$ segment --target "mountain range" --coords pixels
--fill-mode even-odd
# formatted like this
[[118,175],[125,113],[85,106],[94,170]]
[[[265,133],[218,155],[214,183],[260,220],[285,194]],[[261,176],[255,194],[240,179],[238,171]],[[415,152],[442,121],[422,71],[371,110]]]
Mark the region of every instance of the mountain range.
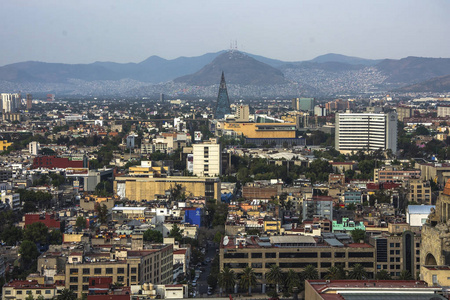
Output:
[[[267,96],[334,95],[397,90],[431,80],[449,80],[435,78],[450,75],[450,58],[438,58],[408,57],[397,60],[392,59],[374,60],[347,56],[333,53],[320,56],[308,61],[288,62],[237,51],[221,51],[194,57],[180,57],[171,61],[154,55],[139,63],[96,62],[89,64],[69,64],[37,62],[33,61],[16,63],[0,67],[0,88],[2,92],[12,89],[35,93],[55,92],[61,95],[130,95],[137,96],[164,93],[175,96],[190,95],[208,97],[217,93],[216,88],[220,80],[220,73],[224,70],[227,82],[231,87],[236,85],[235,97],[255,96],[260,91],[269,92]],[[429,87],[439,87],[440,91],[448,91],[446,85],[429,83]]]

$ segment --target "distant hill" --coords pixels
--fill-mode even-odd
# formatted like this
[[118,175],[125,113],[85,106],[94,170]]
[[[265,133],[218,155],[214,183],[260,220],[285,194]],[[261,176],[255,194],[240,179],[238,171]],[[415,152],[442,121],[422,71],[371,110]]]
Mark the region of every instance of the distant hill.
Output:
[[376,65],[376,68],[388,76],[385,82],[392,83],[396,83],[411,84],[416,83],[436,77],[450,75],[450,58],[436,58],[414,57],[408,57],[398,60],[386,59]]
[[287,83],[282,72],[277,69],[259,61],[239,51],[230,51],[221,54],[210,63],[194,74],[183,76],[174,80],[175,83],[184,83],[189,85],[204,86],[218,84],[220,81],[221,72],[224,71],[227,83],[231,84],[252,85],[264,85],[283,84]]
[[368,66],[375,65],[382,61],[383,60],[374,60],[348,56],[342,55],[340,54],[331,53],[323,55],[322,55],[310,60],[310,62],[319,63],[323,63],[334,62],[347,64],[356,65],[363,65]]
[[398,89],[399,92],[450,92],[450,75],[446,75],[446,76],[437,77],[423,82],[408,86]]

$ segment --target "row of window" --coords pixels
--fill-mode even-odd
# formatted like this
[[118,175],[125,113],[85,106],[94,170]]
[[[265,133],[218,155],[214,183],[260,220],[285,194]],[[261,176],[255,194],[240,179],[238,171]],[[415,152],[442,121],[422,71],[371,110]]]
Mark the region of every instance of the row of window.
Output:
[[[280,252],[278,258],[318,258],[318,252]],[[348,258],[361,257],[374,257],[374,252],[348,252]],[[233,252],[235,253],[224,253],[224,258],[241,258],[248,259],[248,253],[239,253]],[[332,252],[320,252],[320,258],[332,258]],[[334,258],[346,258],[346,252],[334,252]],[[265,258],[277,258],[276,253],[265,253]],[[251,258],[262,258],[262,253],[251,253]]]
[[[5,295],[11,295],[11,293],[12,291],[8,289],[9,290],[5,290]],[[23,293],[23,291],[22,290],[18,290],[17,292],[16,290],[16,295],[22,295]],[[35,290],[35,294],[39,295],[43,292],[40,290]],[[50,290],[45,290],[45,294],[48,295],[52,293],[52,291]],[[33,294],[31,290],[27,290],[26,293],[27,294]],[[61,293],[59,290],[58,293]]]
[[[69,270],[69,274],[72,275],[78,275],[79,269],[73,268]],[[82,270],[82,274],[85,275],[90,275],[91,269],[87,268],[83,268]],[[117,268],[115,274],[125,274],[125,268]],[[102,268],[94,268],[94,274],[98,275],[102,274]],[[105,273],[108,274],[114,274],[114,269],[112,268],[105,268]],[[138,271],[137,270],[135,267],[130,269],[131,273],[134,274]]]

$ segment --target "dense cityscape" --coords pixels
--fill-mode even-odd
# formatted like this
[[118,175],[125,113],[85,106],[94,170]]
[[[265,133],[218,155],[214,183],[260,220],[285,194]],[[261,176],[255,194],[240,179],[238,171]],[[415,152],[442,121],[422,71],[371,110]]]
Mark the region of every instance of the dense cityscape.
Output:
[[449,264],[448,220],[450,200],[450,97],[444,95],[421,97],[405,94],[378,94],[365,98],[313,98],[233,100],[224,72],[216,87],[217,98],[212,101],[201,99],[169,99],[162,93],[157,100],[150,97],[127,99],[102,98],[78,99],[49,94],[44,98],[35,98],[32,94],[2,93],[1,154],[1,242],[0,270],[3,299],[123,299],[247,297],[257,299],[323,299],[329,292],[344,298],[353,293],[363,297],[375,290],[388,298],[397,293],[421,295],[425,299],[447,299]]

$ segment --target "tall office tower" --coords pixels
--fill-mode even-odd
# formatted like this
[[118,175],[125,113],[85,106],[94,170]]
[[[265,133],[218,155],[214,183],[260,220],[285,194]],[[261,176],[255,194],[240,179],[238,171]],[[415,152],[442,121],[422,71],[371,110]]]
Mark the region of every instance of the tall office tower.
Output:
[[239,122],[248,122],[249,120],[249,105],[245,105],[241,104],[236,107],[236,121]]
[[203,177],[213,176],[213,177],[221,175],[221,163],[222,165],[220,144],[218,144],[216,139],[212,139],[206,142],[197,144],[193,144],[193,174],[197,176]]
[[215,119],[224,119],[226,113],[227,114],[231,114],[230,104],[227,89],[225,79],[223,71],[222,74],[221,79],[217,100],[215,110]]
[[343,153],[349,153],[352,151],[364,150],[365,151],[369,150],[372,151],[381,149],[384,150],[391,149],[394,154],[397,150],[397,115],[394,111],[387,113],[336,113],[335,145],[336,149]]
[[32,108],[32,94],[27,94],[26,97],[26,109],[29,110]]

